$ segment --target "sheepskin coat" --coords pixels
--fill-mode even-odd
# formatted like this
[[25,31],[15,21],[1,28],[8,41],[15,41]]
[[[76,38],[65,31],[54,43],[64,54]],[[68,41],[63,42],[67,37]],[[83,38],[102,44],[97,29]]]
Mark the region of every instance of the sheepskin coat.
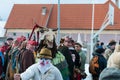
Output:
[[22,80],[32,80],[30,79],[35,80],[63,80],[62,76],[60,72],[56,67],[51,64],[51,68],[46,72],[44,74],[40,73],[42,72],[40,71],[38,65],[39,67],[39,63],[37,63],[31,66],[24,72],[20,75]]
[[116,67],[120,69],[120,45],[116,45],[115,50],[111,55],[108,60],[107,65],[107,67]]

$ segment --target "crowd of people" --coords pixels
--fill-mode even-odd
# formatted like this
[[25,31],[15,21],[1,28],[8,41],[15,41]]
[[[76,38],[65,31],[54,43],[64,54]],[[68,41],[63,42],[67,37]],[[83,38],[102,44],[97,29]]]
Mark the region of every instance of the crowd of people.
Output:
[[[28,80],[32,79],[33,80],[81,80],[85,79],[87,75],[85,72],[85,67],[87,56],[85,52],[85,51],[82,50],[83,45],[80,43],[74,41],[70,36],[66,36],[62,38],[61,39],[60,44],[61,45],[57,46],[55,41],[54,38],[52,43],[50,43],[47,40],[46,45],[44,39],[39,43],[34,40],[27,40],[26,37],[22,36],[21,36],[16,39],[11,38],[7,38],[6,42],[0,47],[0,80]],[[107,46],[105,46],[103,42],[98,41],[95,46],[94,49],[93,56],[98,56],[98,59],[99,69],[97,69],[97,74],[96,74],[91,73],[92,75],[93,80],[118,80],[120,79],[119,74],[114,75],[112,74],[119,73],[116,71],[120,71],[120,61],[119,57],[120,51],[120,45],[115,45],[117,44],[115,40],[111,40]],[[111,70],[112,72],[112,73],[110,72]]]
[[[74,42],[74,41],[71,37],[67,36],[61,39],[60,44],[58,47],[54,41],[53,44],[52,44],[41,45],[41,43],[45,41],[41,40],[40,45],[35,41],[33,40],[26,40],[26,37],[22,36],[21,36],[16,39],[10,38],[6,39],[8,40],[4,43],[0,49],[0,76],[0,80],[21,80],[19,79],[26,80],[32,79],[35,80],[49,80],[47,79],[54,80],[81,80],[81,79],[86,77],[85,71],[86,53],[83,52],[81,48],[82,48],[82,45],[79,43]],[[38,47],[42,49],[37,49]],[[47,47],[45,46],[47,45]],[[44,47],[41,47],[42,46]],[[41,76],[38,76],[39,75]]]
[[[119,80],[120,78],[120,77],[117,76],[119,76],[120,62],[119,64],[120,60],[119,58],[120,52],[120,45],[119,41],[118,43],[114,40],[110,40],[107,46],[105,46],[103,42],[97,41],[96,45],[94,47],[93,58],[91,59],[91,63],[93,59],[94,58],[96,57],[94,56],[98,56],[98,60],[97,58],[96,63],[93,63],[96,64],[97,62],[98,66],[97,67],[94,65],[94,69],[91,69],[91,65],[92,65],[94,64],[90,63],[89,70],[89,71],[92,75],[92,79],[95,80]],[[93,70],[95,71],[92,71]]]

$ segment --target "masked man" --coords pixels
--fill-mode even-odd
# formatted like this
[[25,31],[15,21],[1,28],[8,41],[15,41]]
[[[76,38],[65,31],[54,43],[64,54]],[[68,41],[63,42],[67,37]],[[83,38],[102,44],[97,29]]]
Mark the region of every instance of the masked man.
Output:
[[30,80],[28,79],[37,80],[63,80],[63,79],[59,70],[53,65],[52,64],[51,62],[52,56],[51,50],[50,50],[46,48],[42,48],[40,52],[40,58],[39,62],[31,66],[24,72],[20,74],[15,74],[14,76],[14,80],[21,80],[19,79],[24,80]]

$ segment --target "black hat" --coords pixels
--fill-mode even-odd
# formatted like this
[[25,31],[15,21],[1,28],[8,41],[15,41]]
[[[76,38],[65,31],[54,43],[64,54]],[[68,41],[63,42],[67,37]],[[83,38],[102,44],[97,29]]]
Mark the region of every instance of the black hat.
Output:
[[13,40],[13,38],[7,38],[7,40]]
[[101,54],[105,52],[105,49],[101,48],[98,48],[98,50],[97,48],[95,52]]

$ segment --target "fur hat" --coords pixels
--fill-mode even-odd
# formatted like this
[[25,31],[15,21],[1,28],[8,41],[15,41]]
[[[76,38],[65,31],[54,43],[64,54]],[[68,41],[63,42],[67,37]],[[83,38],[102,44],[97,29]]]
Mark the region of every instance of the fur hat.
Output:
[[113,46],[111,45],[116,45],[116,41],[115,40],[111,40],[108,45]]
[[52,59],[52,54],[51,50],[50,50],[46,48],[42,48],[40,52],[40,58],[45,58]]
[[94,51],[100,54],[104,53],[105,51],[105,49],[101,48],[99,48]]

